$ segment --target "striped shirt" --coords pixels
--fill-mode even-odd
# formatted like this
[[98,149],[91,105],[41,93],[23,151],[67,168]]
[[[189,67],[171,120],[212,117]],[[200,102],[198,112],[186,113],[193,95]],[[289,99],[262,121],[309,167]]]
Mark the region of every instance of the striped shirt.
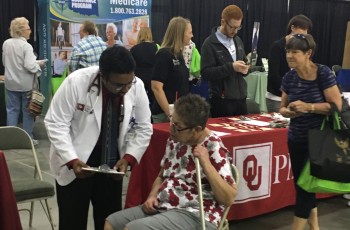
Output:
[[[299,100],[308,103],[320,103],[325,102],[325,98],[323,92],[324,90],[333,86],[337,84],[334,76],[331,70],[327,66],[316,64],[318,68],[317,73],[317,80],[305,80],[299,77],[295,70],[291,70],[284,75],[282,82],[281,90],[287,94],[289,103]],[[324,115],[317,114],[313,113],[306,113],[301,116],[292,119],[289,127],[288,136],[289,139],[294,141],[301,142],[307,142],[307,138],[308,130],[313,129],[319,129],[321,125]]]
[[71,72],[72,72],[78,69],[87,67],[92,66],[98,66],[99,64],[99,60],[100,56],[102,53],[106,48],[106,44],[100,37],[93,35],[88,35],[78,42],[78,43],[73,49],[71,58],[69,62],[69,68]]

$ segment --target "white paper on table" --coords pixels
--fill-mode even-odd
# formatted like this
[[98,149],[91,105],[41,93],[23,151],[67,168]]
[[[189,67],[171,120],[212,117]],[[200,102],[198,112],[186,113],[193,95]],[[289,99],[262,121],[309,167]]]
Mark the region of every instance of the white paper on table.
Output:
[[240,123],[243,123],[251,125],[260,126],[269,126],[270,124],[271,123],[262,121],[254,120],[248,120],[246,121],[240,121]]

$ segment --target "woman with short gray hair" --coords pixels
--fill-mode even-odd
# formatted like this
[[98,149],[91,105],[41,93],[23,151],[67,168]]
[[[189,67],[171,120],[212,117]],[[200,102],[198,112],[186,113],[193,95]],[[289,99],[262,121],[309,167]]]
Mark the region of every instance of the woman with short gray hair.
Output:
[[[33,138],[32,132],[34,125],[34,118],[27,109],[28,102],[27,93],[32,90],[34,77],[41,75],[41,68],[45,65],[45,61],[36,61],[36,57],[33,51],[33,47],[26,41],[30,39],[31,30],[28,20],[24,17],[19,17],[12,20],[9,31],[12,38],[8,39],[3,43],[2,50],[2,58],[5,69],[5,86],[7,95],[6,99],[7,121],[7,126],[15,126],[18,124],[18,120],[21,109],[22,109],[23,119],[23,129]],[[33,144],[39,143],[33,139]]]

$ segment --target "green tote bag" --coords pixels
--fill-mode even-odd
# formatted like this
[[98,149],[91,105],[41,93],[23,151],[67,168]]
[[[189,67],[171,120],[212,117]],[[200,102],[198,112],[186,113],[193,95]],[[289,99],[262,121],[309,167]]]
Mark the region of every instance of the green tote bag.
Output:
[[[308,160],[302,171],[300,176],[298,179],[297,184],[306,191],[308,192],[319,193],[349,193],[350,191],[350,183],[332,181],[332,180],[321,179],[312,175],[311,174],[311,168],[310,161]],[[340,126],[337,112],[335,112],[333,116],[333,127],[335,130],[340,129]],[[324,119],[321,129],[322,131],[324,128],[326,123],[329,119],[330,118],[326,116]]]

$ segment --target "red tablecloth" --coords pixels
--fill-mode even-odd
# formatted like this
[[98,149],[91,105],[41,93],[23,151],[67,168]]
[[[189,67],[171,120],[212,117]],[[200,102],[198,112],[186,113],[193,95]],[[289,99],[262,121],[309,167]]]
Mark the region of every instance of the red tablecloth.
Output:
[[5,157],[2,151],[0,151],[0,229],[5,230],[9,229],[14,230],[22,230],[22,228],[20,220],[17,206],[15,196],[13,190],[11,181],[8,169],[6,162]]
[[[287,144],[287,128],[266,128],[259,126],[244,124],[237,122],[236,118],[211,118],[208,123],[208,128],[222,134],[221,139],[225,145],[233,155],[234,163],[238,168],[240,175],[239,191],[235,203],[232,207],[228,217],[229,220],[236,219],[243,219],[266,213],[294,204],[295,196],[292,174]],[[160,162],[164,153],[166,141],[169,135],[169,123],[154,124],[154,133],[152,137],[151,142],[139,165],[132,170],[126,200],[126,207],[132,207],[143,203],[146,199],[150,191],[152,184],[160,169]],[[264,116],[257,115],[252,117],[257,120],[266,121],[271,120],[268,115]]]

